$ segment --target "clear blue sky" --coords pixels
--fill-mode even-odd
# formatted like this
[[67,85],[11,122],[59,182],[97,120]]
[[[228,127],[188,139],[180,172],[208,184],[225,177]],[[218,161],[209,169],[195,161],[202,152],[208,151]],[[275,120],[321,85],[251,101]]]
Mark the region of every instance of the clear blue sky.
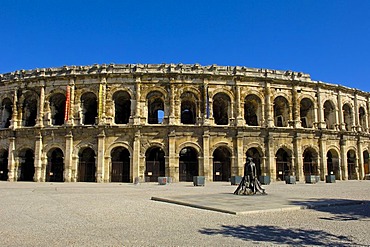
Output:
[[329,1],[325,0],[282,0],[264,1],[256,0],[224,1],[214,0],[210,1],[194,0],[112,1],[32,0],[0,0],[0,74],[22,69],[30,69],[48,67],[59,67],[65,65],[87,65],[107,63],[125,64],[130,63],[176,63],[209,65],[213,64],[298,71],[309,73],[312,79],[361,89],[370,92],[370,0]]

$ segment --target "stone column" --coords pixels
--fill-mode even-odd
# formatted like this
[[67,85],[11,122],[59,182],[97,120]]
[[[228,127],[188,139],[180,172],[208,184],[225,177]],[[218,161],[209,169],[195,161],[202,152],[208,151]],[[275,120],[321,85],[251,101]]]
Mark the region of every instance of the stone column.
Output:
[[18,111],[17,107],[18,103],[17,90],[14,90],[13,100],[12,115],[12,119],[10,128],[13,130],[17,128],[19,126],[18,115]]
[[135,97],[136,99],[135,113],[134,120],[134,124],[137,125],[141,124],[141,88],[140,83],[141,85],[141,81],[140,77],[138,77],[135,79],[136,93]]
[[266,119],[267,121],[266,126],[269,127],[274,127],[273,110],[273,102],[271,102],[271,94],[270,83],[266,81],[265,84],[265,105],[266,109],[263,110],[266,112]]
[[35,168],[34,181],[37,182],[41,182],[42,177],[41,179],[42,174],[41,170],[42,166],[42,138],[41,133],[37,133],[39,134],[35,137],[35,145],[34,164]]
[[10,137],[9,139],[9,143],[8,160],[8,181],[13,182],[17,180],[16,177],[15,168],[16,170],[15,152],[15,137]]
[[73,155],[72,158],[72,167],[71,182],[79,182],[78,179],[79,174],[78,170],[79,156],[77,155]]
[[331,175],[328,173],[326,161],[327,161],[326,152],[325,154],[326,146],[326,141],[327,139],[323,134],[319,140],[319,149],[320,165],[319,163],[321,174],[320,172],[320,176],[321,180],[325,181],[325,175]]
[[347,158],[345,150],[346,141],[343,139],[341,139],[340,142],[340,152],[341,164],[341,168],[342,180],[348,180],[348,171]]
[[276,181],[276,157],[275,157],[273,145],[274,141],[273,136],[272,136],[268,134],[267,138],[266,136],[267,142],[265,145],[266,145],[267,161],[267,169],[268,169],[271,180],[272,181]]
[[70,91],[70,98],[69,111],[69,115],[67,123],[69,125],[73,125],[74,123],[74,117],[75,111],[74,113],[75,105],[75,83],[74,79],[70,79],[69,81]]
[[293,127],[296,128],[301,128],[300,112],[299,107],[300,109],[300,104],[298,101],[298,95],[297,88],[293,83],[292,92],[292,111]]
[[106,78],[104,77],[102,78],[101,79],[99,89],[98,110],[98,124],[105,124],[106,112]]
[[[207,130],[203,132],[203,175],[208,181],[212,181],[213,179],[213,167],[210,163],[210,154],[209,150],[210,146],[210,140],[209,131]],[[199,175],[202,176],[202,172],[201,171],[202,169],[199,168]]]
[[[243,126],[245,122],[242,116],[242,110],[243,110],[241,97],[240,90],[240,86],[236,85],[235,88],[235,93],[236,97],[235,101],[236,107],[236,125],[239,126]],[[235,84],[237,84],[237,81],[235,81]]]
[[168,134],[168,164],[166,167],[166,176],[171,177],[173,182],[178,182],[179,180],[179,160],[176,155],[176,135],[174,130]]
[[352,130],[356,130],[360,132],[362,131],[362,127],[360,123],[359,116],[359,109],[358,105],[357,92],[355,92],[354,97],[354,110],[352,114],[354,118],[353,117],[354,121],[354,125],[353,127],[354,129]]
[[140,164],[140,141],[140,137],[141,135],[140,130],[136,130],[133,143],[133,153],[131,162],[132,162],[131,168],[133,181],[135,181],[135,177],[136,178],[140,181],[144,181],[144,174],[140,174],[139,172]]
[[64,164],[64,181],[67,182],[71,182],[72,180],[72,172],[73,162],[72,158],[73,150],[73,138],[72,131],[70,131],[65,137],[66,147],[65,151]]
[[208,90],[208,79],[204,78],[204,89],[203,93],[204,101],[204,113],[203,120],[205,125],[207,125],[211,122],[209,120],[210,118],[211,113],[210,110],[210,102]]
[[365,174],[364,167],[363,150],[363,140],[359,137],[357,144],[358,151],[356,156],[358,157],[358,163],[356,169],[356,173],[357,171],[356,177],[360,180],[364,179]]
[[105,150],[105,133],[103,129],[99,135],[98,133],[98,144],[97,163],[97,175],[96,180],[98,183],[102,183],[103,182],[104,174],[104,168]]
[[244,134],[243,132],[239,132],[236,137],[236,142],[237,148],[236,146],[237,154],[237,161],[235,165],[234,163],[234,167],[230,168],[232,169],[232,174],[239,176],[243,176],[244,172],[244,155],[245,157],[244,150]]
[[170,86],[170,109],[169,120],[169,124],[171,125],[175,124],[175,85],[174,85],[172,80],[171,79]]
[[345,126],[343,113],[342,104],[342,98],[341,91],[338,90],[338,104],[337,104],[339,116],[339,130],[345,130]]
[[303,182],[305,181],[303,163],[302,144],[302,138],[299,133],[296,133],[296,135],[293,140],[294,155],[295,159],[295,164],[293,164],[295,167],[295,173],[297,180]]
[[111,166],[111,157],[107,155],[104,158],[104,164],[103,168],[104,172],[103,181],[104,183],[108,183],[110,182]]
[[321,87],[320,83],[317,87],[317,103],[316,101],[318,112],[318,128],[321,129],[326,129],[326,124],[324,118],[324,112],[322,98]]
[[45,95],[45,82],[42,82],[42,85],[40,91],[39,108],[37,120],[37,126],[43,127],[43,119],[44,111]]

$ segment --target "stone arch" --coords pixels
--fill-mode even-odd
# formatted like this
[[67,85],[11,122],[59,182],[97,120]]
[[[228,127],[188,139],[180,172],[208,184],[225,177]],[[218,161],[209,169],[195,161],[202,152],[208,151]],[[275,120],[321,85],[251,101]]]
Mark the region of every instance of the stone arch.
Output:
[[290,175],[294,174],[294,172],[292,166],[292,150],[284,146],[281,146],[277,151],[275,155],[276,161],[276,180],[279,181],[284,181],[286,176],[290,176]]
[[228,145],[218,145],[218,146],[212,153],[213,159],[213,181],[229,181],[229,180],[231,176],[231,158],[232,154],[231,150]]
[[64,155],[63,150],[57,147],[52,147],[47,153],[47,160],[45,181],[48,182],[63,182],[64,180]]
[[98,100],[96,94],[92,92],[86,92],[81,95],[81,105],[82,113],[80,117],[82,117],[82,123],[85,125],[95,125],[96,123],[96,119],[98,116]]
[[307,146],[309,147],[304,148],[303,155],[303,171],[305,176],[309,176],[313,175],[317,176],[319,175],[318,158],[318,153],[316,149],[311,146]]
[[1,148],[0,151],[0,180],[5,181],[9,180],[8,179],[8,150]]
[[158,177],[164,177],[165,175],[165,156],[166,156],[165,152],[161,146],[159,145],[153,145],[147,149],[145,155],[145,173],[146,181],[153,182],[158,182]]
[[274,114],[274,123],[276,127],[288,127],[288,124],[290,120],[290,106],[288,100],[283,96],[276,96],[274,100],[273,110]]
[[113,95],[117,93],[118,92],[125,92],[129,95],[130,99],[135,99],[135,94],[132,89],[128,87],[122,88],[121,84],[120,86],[117,86],[109,87],[109,91],[108,89],[106,93],[107,99],[108,100],[113,100]]
[[180,144],[177,148],[177,153],[179,154],[182,149],[186,147],[190,147],[195,149],[197,152],[199,156],[202,152],[202,149],[198,143],[190,141],[186,141],[186,142]]
[[149,124],[159,124],[163,122],[164,118],[166,115],[165,109],[165,105],[166,99],[165,101],[165,96],[161,91],[155,89],[155,90],[150,91],[147,95],[146,99],[148,111],[148,120],[147,120]]
[[90,147],[84,147],[79,150],[78,156],[79,160],[78,169],[78,182],[96,182],[96,152]]
[[262,101],[260,97],[258,95],[254,94],[249,94],[245,97],[244,102],[244,119],[247,125],[252,126],[259,126],[261,122],[262,118],[262,110],[263,112],[262,105]]
[[312,100],[311,97],[305,97],[300,100],[300,114],[301,126],[304,128],[312,128],[315,121],[315,101]]
[[117,124],[128,124],[131,116],[131,97],[127,90],[117,90],[113,95],[112,97],[114,104],[113,103],[114,109],[114,122]]
[[21,104],[22,116],[22,125],[26,127],[31,127],[36,125],[37,116],[38,112],[38,107],[39,97],[37,93],[33,91],[28,91],[23,94],[22,94],[21,98],[22,106]]
[[324,120],[327,129],[335,129],[337,124],[336,113],[336,107],[332,100],[328,99],[327,101],[326,99],[323,105],[324,116]]
[[122,147],[128,150],[130,154],[130,157],[132,157],[133,150],[131,146],[130,146],[128,142],[118,141],[116,141],[111,144],[111,145],[106,148],[105,157],[111,157],[111,154],[112,150],[118,147]]
[[[222,87],[218,87],[216,88],[212,88],[212,90],[209,90],[209,97],[213,99],[216,95],[222,93],[222,94],[226,94],[230,99],[230,101],[233,101],[234,99],[234,93],[230,90],[228,88]],[[210,87],[209,89],[211,89]]]
[[195,124],[197,121],[199,109],[199,99],[197,95],[192,92],[188,91],[184,91],[181,95],[180,98],[181,102],[180,111],[181,116],[180,117],[181,123],[186,124]]
[[232,117],[231,114],[231,99],[229,95],[223,92],[222,92],[215,94],[213,97],[213,115],[214,121],[216,125],[228,125],[229,123],[229,118]]
[[66,98],[65,94],[59,92],[57,93],[52,93],[48,99],[50,111],[50,116],[51,124],[54,125],[63,125],[64,123],[65,112]]
[[352,126],[354,126],[353,111],[353,109],[350,103],[346,103],[342,105],[343,117],[343,124],[345,125],[345,129],[348,131],[350,131],[352,130]]
[[359,124],[361,127],[362,132],[367,131],[367,122],[366,120],[367,114],[365,109],[367,108],[362,105],[361,104],[358,110],[359,120]]
[[333,147],[334,148],[329,148],[326,155],[326,160],[328,175],[335,175],[336,180],[340,180],[341,179],[340,170],[340,166],[339,162],[340,158],[339,154],[340,154],[339,150],[337,148]]
[[113,182],[130,182],[131,172],[131,155],[129,150],[125,147],[121,145],[115,145],[114,147],[110,149],[111,166],[110,169],[110,181]]
[[13,105],[12,100],[8,97],[4,97],[1,102],[0,115],[1,122],[0,124],[0,128],[9,128],[11,124],[11,122],[13,111]]
[[193,181],[193,176],[198,176],[199,174],[199,162],[198,158],[199,156],[199,152],[193,147],[189,145],[190,146],[186,146],[180,150],[179,155],[179,181],[185,181],[189,182]]
[[34,161],[34,153],[33,149],[28,148],[24,148],[19,151],[18,154],[19,161],[17,175],[17,181],[34,181],[35,170]]

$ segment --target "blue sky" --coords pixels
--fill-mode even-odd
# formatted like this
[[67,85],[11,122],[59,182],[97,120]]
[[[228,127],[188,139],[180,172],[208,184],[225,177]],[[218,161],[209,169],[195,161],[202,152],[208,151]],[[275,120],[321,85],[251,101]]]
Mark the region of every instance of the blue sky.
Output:
[[17,70],[50,67],[59,67],[65,65],[87,65],[107,63],[125,64],[130,63],[175,63],[208,65],[213,64],[298,71],[310,74],[312,79],[357,88],[370,93],[370,1],[350,0],[346,1],[334,0],[311,0],[251,1],[245,0],[235,1],[219,0],[205,1],[199,0],[113,1],[32,0],[0,0],[0,74]]

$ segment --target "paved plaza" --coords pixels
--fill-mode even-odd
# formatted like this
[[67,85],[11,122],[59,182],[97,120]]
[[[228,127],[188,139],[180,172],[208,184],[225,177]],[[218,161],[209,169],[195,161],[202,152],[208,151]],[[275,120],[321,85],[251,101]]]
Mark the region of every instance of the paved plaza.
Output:
[[320,246],[324,245],[339,246],[370,246],[370,181],[339,181],[332,184],[321,182],[313,184],[298,183],[293,185],[277,182],[263,186],[269,195],[245,196],[232,195],[236,187],[224,182],[206,183],[205,187],[195,187],[190,183],[176,183],[165,185],[159,185],[155,183],[130,184],[118,183],[103,184],[91,183],[20,183],[0,182],[0,246],[273,246]]

